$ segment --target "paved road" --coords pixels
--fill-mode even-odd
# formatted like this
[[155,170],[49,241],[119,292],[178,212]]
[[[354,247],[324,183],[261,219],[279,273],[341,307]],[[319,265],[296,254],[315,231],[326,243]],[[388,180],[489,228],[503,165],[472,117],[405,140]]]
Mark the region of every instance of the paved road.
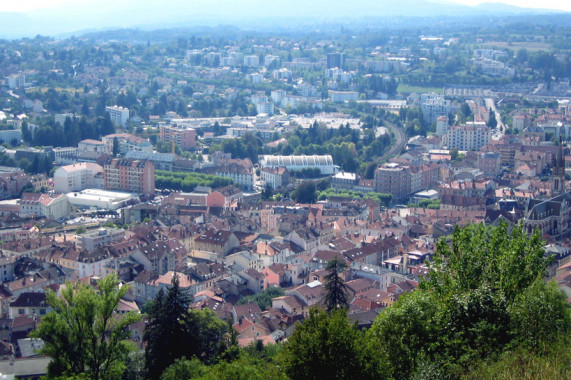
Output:
[[498,130],[501,126],[503,131],[504,129],[505,131],[505,126],[502,121],[500,113],[497,110],[494,100],[491,98],[485,98],[485,105],[488,110],[492,109],[492,110],[495,114],[497,122],[497,126]]

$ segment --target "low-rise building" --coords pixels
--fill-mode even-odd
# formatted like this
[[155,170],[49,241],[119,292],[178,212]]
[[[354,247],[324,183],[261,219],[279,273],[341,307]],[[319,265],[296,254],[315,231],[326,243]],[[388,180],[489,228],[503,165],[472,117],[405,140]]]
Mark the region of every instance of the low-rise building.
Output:
[[274,189],[280,188],[288,185],[290,181],[290,177],[287,168],[283,167],[279,167],[275,168],[271,167],[261,168],[260,175],[262,186],[267,187]]
[[100,246],[110,244],[110,243],[119,241],[125,238],[125,230],[117,228],[100,228],[100,229],[83,233],[84,234],[76,235],[76,243],[78,249],[84,249],[89,251],[93,251]]
[[37,193],[23,193],[20,202],[20,216],[39,216],[54,220],[58,220],[68,216],[70,212],[70,204],[68,198],[65,194],[55,194],[52,196],[47,194]]

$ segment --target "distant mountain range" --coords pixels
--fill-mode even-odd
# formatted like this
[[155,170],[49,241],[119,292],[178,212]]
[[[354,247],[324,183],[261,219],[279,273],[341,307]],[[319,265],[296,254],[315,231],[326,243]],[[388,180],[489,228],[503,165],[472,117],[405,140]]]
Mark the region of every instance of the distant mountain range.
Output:
[[31,37],[38,34],[54,36],[74,34],[78,35],[88,30],[103,30],[113,28],[134,28],[145,29],[194,26],[214,26],[220,24],[235,25],[241,28],[256,29],[312,24],[341,23],[365,17],[393,18],[398,17],[415,18],[491,16],[495,17],[514,15],[557,13],[562,11],[521,8],[499,3],[492,3],[471,7],[443,1],[413,0],[354,0],[350,1],[332,0],[239,0],[149,0],[143,1],[88,3],[77,2],[75,5],[25,13],[0,13],[0,37],[5,38]]

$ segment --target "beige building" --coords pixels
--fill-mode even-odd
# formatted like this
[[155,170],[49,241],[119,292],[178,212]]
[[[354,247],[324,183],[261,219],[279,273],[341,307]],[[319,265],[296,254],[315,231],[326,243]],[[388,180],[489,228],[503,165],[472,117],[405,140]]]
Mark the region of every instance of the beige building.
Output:
[[49,218],[47,219],[57,220],[68,216],[70,212],[70,204],[66,194],[55,194],[53,197],[47,194],[37,193],[23,193],[20,202],[20,216],[30,216],[34,215]]
[[93,163],[79,163],[75,164],[63,166],[55,170],[53,179],[55,191],[59,193],[66,193],[76,191],[80,191],[89,188],[103,188],[103,169],[100,165]]

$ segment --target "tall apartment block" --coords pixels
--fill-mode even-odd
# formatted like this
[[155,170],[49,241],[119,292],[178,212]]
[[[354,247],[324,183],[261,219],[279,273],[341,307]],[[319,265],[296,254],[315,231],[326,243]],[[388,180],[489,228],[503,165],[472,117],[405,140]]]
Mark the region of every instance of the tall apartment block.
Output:
[[174,126],[160,126],[160,140],[170,143],[174,139],[175,144],[179,145],[182,150],[190,150],[196,148],[196,134],[195,129],[191,128],[185,128]]
[[124,158],[113,158],[109,157],[105,162],[103,166],[104,170],[104,187],[108,190],[118,190],[146,194],[154,194],[155,188],[155,171],[154,166],[151,161],[145,160],[140,160]]

